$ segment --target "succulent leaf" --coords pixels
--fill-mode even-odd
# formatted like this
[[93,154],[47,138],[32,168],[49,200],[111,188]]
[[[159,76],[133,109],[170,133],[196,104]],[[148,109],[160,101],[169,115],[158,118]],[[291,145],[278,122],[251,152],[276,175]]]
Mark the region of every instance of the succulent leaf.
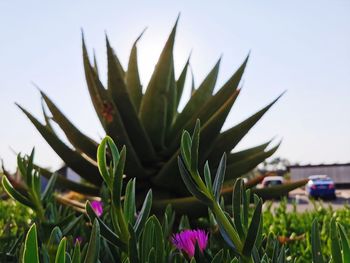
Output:
[[178,108],[180,101],[181,100],[184,88],[187,74],[190,59],[190,55],[182,71],[181,72],[179,77],[176,82],[176,87],[177,89],[176,94],[176,109]]
[[212,150],[212,154],[210,157],[210,161],[215,161],[219,159],[218,153],[226,152],[230,152],[239,142],[249,131],[261,118],[280,98],[284,93],[283,93],[265,107],[250,117],[235,126],[220,134],[220,135],[216,141],[214,146]]
[[142,100],[140,108],[140,118],[148,134],[156,149],[164,149],[164,143],[166,126],[166,107],[167,107],[165,98],[167,97],[170,87],[171,74],[173,73],[173,49],[177,25],[177,21],[164,47],[147,88]]
[[90,138],[81,132],[78,128],[73,125],[52,101],[45,93],[41,91],[41,95],[43,99],[48,107],[52,115],[53,120],[59,125],[64,132],[68,139],[71,144],[77,149],[89,156],[90,158],[95,159],[98,144]]
[[342,255],[339,237],[337,226],[334,216],[331,220],[330,226],[331,246],[332,259],[334,263],[342,263]]
[[55,259],[55,263],[65,263],[66,261],[66,253],[65,255],[67,243],[67,239],[64,237],[60,242],[58,247]]
[[118,60],[107,38],[107,49],[108,71],[108,92],[120,114],[120,116],[122,119],[126,130],[134,149],[139,157],[142,157],[142,161],[148,162],[153,160],[156,158],[154,149],[148,136],[146,132],[141,124],[136,111],[133,105],[124,80],[123,72],[119,69],[118,64]]
[[99,255],[100,249],[100,228],[99,223],[97,219],[96,218],[93,222],[93,224],[89,242],[85,258],[84,263],[94,263],[98,262]]
[[[199,87],[192,95],[182,112],[178,114],[177,118],[168,136],[167,140],[172,140],[172,138],[177,136],[182,130],[189,119],[198,114],[198,113],[202,108],[203,104],[211,97],[216,83],[217,78],[221,59],[219,60],[211,71],[203,81]],[[185,67],[187,71],[187,69],[188,62]]]
[[291,191],[300,187],[304,186],[308,181],[307,179],[302,179],[304,180],[300,180],[288,183],[281,185],[272,186],[268,188],[252,188],[252,193],[256,194],[264,200],[280,198],[280,197],[285,196]]
[[30,228],[26,236],[25,242],[24,246],[23,259],[22,258],[23,263],[39,263],[38,247],[37,232],[36,226],[34,223]]
[[312,248],[313,262],[317,263],[321,263],[325,262],[322,254],[321,247],[321,242],[318,227],[318,222],[316,218],[313,222],[312,226],[311,243]]
[[249,172],[250,171],[260,163],[272,155],[276,152],[279,146],[279,143],[278,145],[267,151],[263,151],[253,155],[251,155],[239,161],[231,163],[228,163],[227,168],[227,172],[226,181],[228,180],[235,179],[240,176]]
[[90,182],[96,185],[100,185],[101,181],[101,178],[98,173],[97,167],[79,154],[79,153],[71,149],[58,138],[56,134],[52,133],[52,131],[40,123],[36,118],[23,108],[18,105],[20,109],[24,112],[41,134],[55,151],[64,161],[68,165],[76,172]]
[[128,65],[128,69],[126,73],[126,81],[127,89],[133,104],[137,113],[139,110],[143,94],[142,93],[142,87],[139,74],[137,58],[137,43],[143,34],[144,30],[140,35],[135,41],[132,47],[129,59]]

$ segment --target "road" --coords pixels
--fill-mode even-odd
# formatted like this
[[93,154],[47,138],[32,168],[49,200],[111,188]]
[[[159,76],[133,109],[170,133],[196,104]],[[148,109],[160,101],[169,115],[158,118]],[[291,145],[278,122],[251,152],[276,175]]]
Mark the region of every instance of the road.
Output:
[[[297,204],[297,212],[301,212],[314,209],[314,205],[313,204],[309,199],[305,192],[305,190],[300,188],[290,192],[288,201],[287,210],[290,211],[292,210],[292,203],[295,201]],[[330,205],[335,209],[343,208],[345,204],[350,204],[350,189],[339,189],[341,190],[336,190],[337,199],[335,200],[325,200],[315,201],[318,202],[322,202],[325,207],[326,205],[326,207]],[[279,205],[279,201],[274,201],[272,208],[273,208]]]

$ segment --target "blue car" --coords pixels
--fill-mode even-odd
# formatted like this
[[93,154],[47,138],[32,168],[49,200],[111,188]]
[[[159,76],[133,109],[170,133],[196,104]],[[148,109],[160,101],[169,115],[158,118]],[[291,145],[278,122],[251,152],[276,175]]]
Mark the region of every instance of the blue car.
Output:
[[318,198],[323,198],[336,199],[335,186],[334,181],[326,175],[315,175],[307,177],[309,180],[306,186],[306,191],[309,196],[309,197]]

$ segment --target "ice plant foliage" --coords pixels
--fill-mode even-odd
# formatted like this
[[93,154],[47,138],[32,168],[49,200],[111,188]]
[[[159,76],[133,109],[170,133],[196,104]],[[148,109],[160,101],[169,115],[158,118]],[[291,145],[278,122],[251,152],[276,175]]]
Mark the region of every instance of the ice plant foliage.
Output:
[[203,252],[207,246],[208,240],[208,233],[207,233],[203,230],[198,229],[196,230],[185,230],[172,236],[172,243],[180,250],[184,252],[191,258],[194,256],[195,252],[196,244],[198,244],[198,246],[201,252]]
[[95,200],[91,202],[91,205],[94,211],[99,218],[102,215],[103,211],[103,203],[101,201],[97,201]]
[[[91,224],[87,224],[85,215],[76,216],[76,212],[64,207],[55,201],[54,187],[57,176],[52,176],[44,192],[41,193],[39,172],[33,165],[34,151],[29,158],[18,156],[18,166],[23,179],[23,183],[28,191],[18,192],[4,175],[1,183],[8,194],[19,202],[35,211],[32,225],[24,238],[20,235],[9,251],[0,251],[0,262],[12,263],[17,262],[30,263],[50,262],[61,263],[106,263],[119,262],[142,263],[190,263],[281,263],[292,262],[290,258],[297,262],[306,262],[300,255],[290,254],[290,250],[279,242],[273,234],[263,235],[261,215],[262,201],[255,195],[251,195],[250,189],[245,190],[242,179],[235,181],[232,205],[225,205],[225,200],[220,194],[225,172],[225,154],[220,162],[219,169],[213,181],[208,166],[204,170],[204,182],[197,168],[200,126],[198,121],[193,136],[185,132],[183,136],[179,166],[183,180],[191,193],[210,208],[209,213],[209,229],[218,229],[227,244],[220,242],[214,237],[208,242],[209,234],[203,230],[187,230],[171,235],[175,221],[175,211],[169,206],[165,209],[163,220],[159,221],[155,215],[150,216],[152,204],[152,190],[149,191],[136,218],[136,179],[129,180],[123,188],[124,165],[126,158],[126,147],[120,151],[110,137],[106,137],[98,148],[98,165],[110,196],[104,203],[97,201],[86,201],[85,212]],[[312,262],[319,263],[333,262],[338,263],[350,263],[350,246],[346,231],[338,222],[338,218],[332,217],[330,225],[331,255],[323,255],[318,221],[314,221],[311,233]],[[191,229],[186,213],[180,220],[179,229]],[[87,231],[91,233],[83,239],[78,234]],[[99,216],[105,215],[103,219]],[[311,258],[306,261],[311,262]]]

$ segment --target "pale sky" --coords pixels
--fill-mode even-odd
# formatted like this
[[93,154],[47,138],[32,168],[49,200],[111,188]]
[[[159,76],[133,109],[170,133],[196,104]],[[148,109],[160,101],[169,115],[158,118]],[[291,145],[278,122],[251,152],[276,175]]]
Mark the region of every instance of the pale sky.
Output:
[[350,162],[350,0],[269,1],[202,1],[198,0],[156,1],[89,1],[85,0],[67,1],[27,1],[5,0],[0,2],[0,124],[0,157],[4,159],[6,168],[14,169],[15,157],[11,149],[28,154],[35,145],[37,164],[56,168],[63,163],[13,102],[18,102],[42,120],[40,96],[32,82],[40,86],[72,121],[87,134],[96,139],[104,135],[90,102],[83,71],[81,51],[81,29],[84,30],[88,49],[96,51],[101,75],[106,73],[105,31],[125,67],[132,44],[144,27],[149,27],[139,43],[139,59],[142,82],[146,85],[162,47],[179,13],[181,13],[175,47],[176,74],[178,75],[188,55],[192,49],[191,62],[197,85],[204,78],[219,57],[223,54],[218,83],[218,87],[235,71],[250,50],[251,56],[244,78],[243,89],[226,122],[224,128],[230,127],[249,116],[274,99],[285,90],[289,90],[251,131],[240,144],[237,149],[254,146],[277,136],[276,142],[283,137],[282,145],[275,156],[287,157],[291,162],[316,163]]

